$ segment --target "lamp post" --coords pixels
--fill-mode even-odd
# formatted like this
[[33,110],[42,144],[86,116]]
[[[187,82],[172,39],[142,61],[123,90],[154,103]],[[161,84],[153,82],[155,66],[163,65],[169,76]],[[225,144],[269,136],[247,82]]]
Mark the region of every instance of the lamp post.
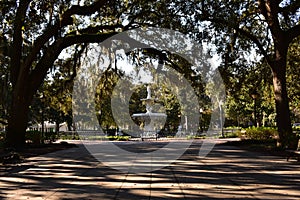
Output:
[[203,109],[201,108],[199,109],[200,115],[200,130],[202,134],[203,132],[203,128],[202,124],[203,118]]
[[257,117],[257,110],[256,112],[257,108],[256,101],[259,95],[256,90],[254,90],[251,95],[252,99],[253,97],[254,103],[254,126],[257,127],[257,120],[256,115]]
[[44,131],[45,127],[44,120],[44,108],[42,107],[40,111],[41,117],[41,142],[43,145],[44,139],[43,141],[44,135]]
[[41,108],[40,112],[41,116],[41,141],[40,141],[43,145],[44,141],[44,134],[45,130],[44,117],[44,103],[45,99],[44,101],[45,95],[44,97],[44,92],[43,90],[40,97],[41,101]]

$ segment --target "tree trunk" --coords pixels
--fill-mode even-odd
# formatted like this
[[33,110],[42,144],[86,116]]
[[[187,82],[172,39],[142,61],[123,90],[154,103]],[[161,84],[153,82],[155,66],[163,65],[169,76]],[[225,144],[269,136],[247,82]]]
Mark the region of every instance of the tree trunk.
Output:
[[9,112],[8,127],[6,137],[6,146],[10,148],[13,148],[17,150],[21,150],[24,148],[25,142],[25,135],[27,126],[29,109],[30,99],[30,95],[26,93],[25,87],[22,87],[21,89],[15,90],[13,96],[10,109]]
[[60,123],[61,122],[57,121],[55,123],[55,133],[58,134],[59,133]]
[[284,51],[285,47],[282,47],[277,49],[275,56],[275,60],[271,67],[272,67],[273,80],[274,90],[276,109],[277,119],[276,117],[277,122],[277,126],[279,134],[278,143],[277,145],[282,148],[295,148],[297,144],[296,138],[296,134],[293,133],[291,123],[288,97],[286,85],[286,65],[287,51]]

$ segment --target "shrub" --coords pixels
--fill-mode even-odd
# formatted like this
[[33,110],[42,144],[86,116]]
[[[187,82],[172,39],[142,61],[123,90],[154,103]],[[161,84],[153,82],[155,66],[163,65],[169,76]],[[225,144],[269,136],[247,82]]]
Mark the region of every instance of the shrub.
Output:
[[[224,138],[236,138],[240,136],[241,134],[242,127],[241,129],[241,127],[231,126],[229,127],[223,128],[223,134]],[[222,138],[221,136],[220,138]]]
[[118,136],[118,139],[116,140],[121,141],[129,141],[130,137],[131,136]]
[[52,131],[50,132],[45,132],[44,139],[46,140],[55,141],[56,140],[58,136],[56,135],[58,134]]
[[56,139],[67,140],[80,140],[80,136],[77,134],[63,134],[61,133],[60,135],[56,137]]
[[235,138],[239,137],[239,132],[241,131],[236,131],[232,132],[226,133],[224,135],[225,138]]
[[296,126],[298,127],[293,127],[293,132],[295,132],[298,139],[299,138],[300,140],[300,126]]
[[128,141],[130,138],[130,136],[107,136],[106,138],[112,141]]
[[36,144],[40,144],[42,139],[42,135],[40,131],[27,131],[25,137],[25,139],[30,141],[31,143]]
[[245,139],[258,140],[266,140],[274,138],[278,135],[277,129],[276,131],[274,128],[266,127],[261,127],[255,128],[257,127],[250,127],[252,128],[247,128],[244,133]]

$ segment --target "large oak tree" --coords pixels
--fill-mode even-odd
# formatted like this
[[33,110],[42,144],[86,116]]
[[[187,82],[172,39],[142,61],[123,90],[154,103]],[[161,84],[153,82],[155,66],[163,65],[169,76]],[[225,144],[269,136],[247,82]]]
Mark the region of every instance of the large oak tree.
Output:
[[77,1],[78,5],[73,5],[74,1],[40,1],[28,0],[12,1],[8,0],[1,3],[1,53],[2,57],[8,58],[9,73],[11,88],[11,98],[9,110],[8,126],[6,138],[8,147],[22,148],[25,141],[25,132],[27,125],[29,107],[35,94],[52,66],[62,51],[66,48],[76,44],[96,42],[100,42],[121,31],[131,26],[130,22],[125,28],[122,24],[122,14],[131,11],[132,5],[126,5],[122,1],[118,2],[110,2],[106,0],[101,0],[93,2],[84,1],[84,3]]

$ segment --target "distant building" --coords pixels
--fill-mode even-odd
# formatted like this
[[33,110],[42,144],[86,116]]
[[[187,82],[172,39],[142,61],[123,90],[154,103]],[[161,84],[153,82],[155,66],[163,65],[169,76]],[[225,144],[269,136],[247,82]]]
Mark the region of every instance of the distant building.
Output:
[[[56,126],[56,124],[48,121],[45,121],[44,124],[44,132],[55,132]],[[38,131],[42,131],[42,124],[38,123],[39,124],[34,124],[28,127],[27,130],[28,131],[36,130]],[[59,124],[59,132],[61,132],[68,131],[68,127],[66,122]]]

